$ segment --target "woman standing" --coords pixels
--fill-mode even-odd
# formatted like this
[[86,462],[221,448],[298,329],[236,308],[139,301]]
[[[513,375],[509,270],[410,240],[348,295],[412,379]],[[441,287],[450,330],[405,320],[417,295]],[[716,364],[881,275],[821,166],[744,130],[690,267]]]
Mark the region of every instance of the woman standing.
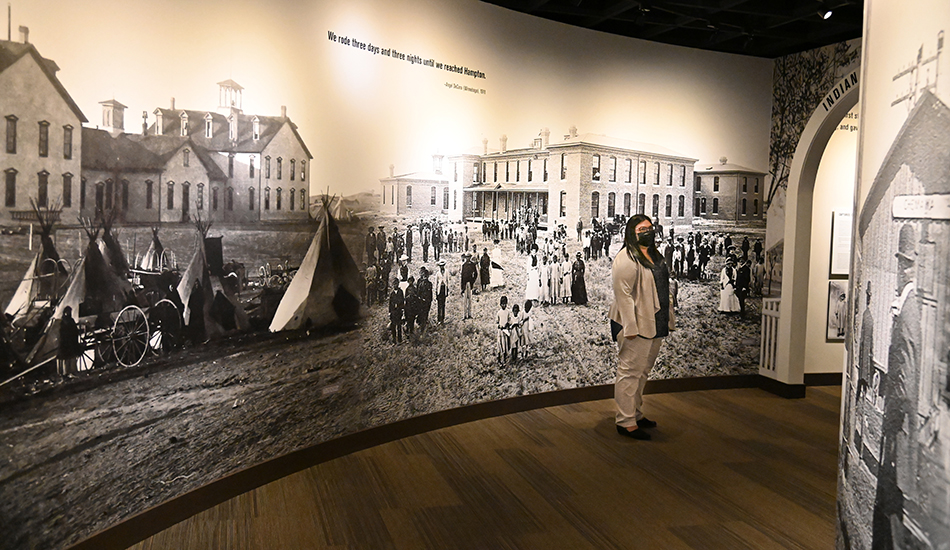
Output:
[[642,413],[643,391],[650,371],[654,366],[663,338],[669,334],[671,323],[669,291],[669,269],[655,245],[655,232],[649,217],[635,214],[626,224],[623,247],[614,258],[612,266],[612,281],[614,300],[609,313],[612,331],[618,343],[619,355],[617,378],[615,386],[615,399],[618,409],[616,420],[618,434],[641,440],[648,440],[652,437],[643,428],[654,428],[657,423],[646,418]]

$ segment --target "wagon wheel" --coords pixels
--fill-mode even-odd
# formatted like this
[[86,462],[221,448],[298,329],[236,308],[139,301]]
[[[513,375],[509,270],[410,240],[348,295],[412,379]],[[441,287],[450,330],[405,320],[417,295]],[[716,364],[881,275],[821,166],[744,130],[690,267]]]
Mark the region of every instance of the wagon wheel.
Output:
[[160,354],[166,354],[179,347],[181,340],[181,315],[176,305],[170,299],[161,299],[150,309],[148,315],[149,323],[151,330],[149,338],[149,345],[154,352]]
[[112,345],[116,359],[122,366],[129,367],[137,365],[143,358],[147,350],[149,342],[149,328],[147,318],[141,309],[133,305],[125,307],[116,318],[112,332]]
[[93,336],[91,336],[87,333],[85,333],[80,336],[80,345],[81,347],[80,354],[77,359],[77,369],[79,372],[90,370],[97,365],[96,342]]

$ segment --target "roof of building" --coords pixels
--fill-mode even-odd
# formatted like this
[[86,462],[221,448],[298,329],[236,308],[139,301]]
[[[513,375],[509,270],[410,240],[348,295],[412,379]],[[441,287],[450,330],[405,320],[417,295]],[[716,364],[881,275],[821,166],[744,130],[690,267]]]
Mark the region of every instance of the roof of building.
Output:
[[717,173],[730,173],[737,172],[754,174],[759,175],[766,175],[766,172],[756,170],[736,164],[730,163],[724,163],[718,162],[716,163],[697,163],[693,173],[697,174],[704,173],[710,174]]
[[71,110],[81,122],[89,122],[56,76],[59,67],[54,61],[41,57],[33,45],[4,40],[0,40],[0,73],[6,70],[22,58],[28,55],[32,57]]
[[[237,139],[232,142],[230,138],[228,117],[218,112],[175,109],[156,108],[154,114],[161,115],[162,125],[162,134],[166,136],[181,136],[182,114],[187,115],[187,135],[194,143],[212,151],[225,151],[239,153],[261,153],[277,134],[284,124],[287,123],[309,158],[313,157],[297,131],[296,125],[287,117],[251,115],[237,112],[238,134]],[[213,123],[212,138],[205,137],[205,118],[210,115]],[[253,124],[255,119],[260,123],[260,134],[255,141],[253,134]],[[149,135],[155,135],[155,122],[148,129]]]
[[432,171],[420,171],[383,178],[381,178],[381,181],[392,181],[396,182],[405,181],[419,181],[445,183],[448,181],[448,175],[444,173],[439,173]]
[[228,177],[213,159],[211,152],[192,142],[188,137],[170,136],[144,136],[132,134],[119,134],[113,137],[108,131],[83,127],[82,163],[84,169],[96,170],[133,172],[137,171],[152,172],[161,172],[172,157],[181,149],[185,147],[194,152],[196,157],[205,169],[210,180],[225,181]]
[[555,148],[566,147],[580,144],[584,144],[653,154],[681,158],[695,161],[695,159],[678,152],[656,144],[635,141],[612,137],[601,134],[587,133],[572,137],[568,137],[563,141],[549,144],[548,148]]

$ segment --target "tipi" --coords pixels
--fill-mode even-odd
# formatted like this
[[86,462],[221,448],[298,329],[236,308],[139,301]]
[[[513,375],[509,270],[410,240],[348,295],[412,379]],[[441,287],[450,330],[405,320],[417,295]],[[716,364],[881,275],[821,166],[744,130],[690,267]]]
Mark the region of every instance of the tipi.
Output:
[[360,315],[361,276],[358,269],[343,240],[329,207],[330,199],[324,198],[321,223],[299,268],[282,299],[269,328],[273,332],[323,326],[339,321],[348,322],[357,319]]

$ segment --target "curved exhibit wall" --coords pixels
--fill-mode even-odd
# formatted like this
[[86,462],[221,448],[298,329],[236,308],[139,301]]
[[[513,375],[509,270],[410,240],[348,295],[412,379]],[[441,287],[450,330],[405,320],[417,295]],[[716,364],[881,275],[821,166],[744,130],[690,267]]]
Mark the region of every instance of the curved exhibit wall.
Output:
[[863,53],[858,173],[855,205],[854,246],[850,295],[854,303],[847,341],[838,494],[838,548],[938,548],[950,542],[950,449],[946,429],[950,420],[950,380],[948,376],[950,325],[948,294],[950,245],[950,148],[947,144],[950,136],[950,67],[943,38],[950,25],[950,4],[924,0],[903,3],[869,0],[866,4],[865,49]]
[[[615,37],[518,14],[476,1],[179,1],[143,2],[38,0],[12,9],[14,27],[26,26],[38,56],[27,55],[0,74],[1,103],[17,117],[21,143],[33,143],[38,122],[48,122],[54,158],[62,152],[65,126],[36,105],[75,105],[90,122],[73,129],[73,157],[82,159],[81,175],[73,173],[72,209],[92,212],[96,183],[130,179],[127,224],[118,228],[128,256],[138,256],[150,238],[148,226],[159,225],[182,270],[194,254],[193,228],[181,210],[209,213],[212,237],[222,237],[223,259],[244,262],[253,281],[263,267],[269,282],[283,267],[301,265],[316,226],[303,224],[298,199],[307,190],[307,210],[321,219],[317,194],[342,195],[339,232],[358,269],[366,270],[366,228],[402,231],[423,219],[437,219],[500,266],[493,284],[473,297],[472,319],[463,319],[459,247],[443,252],[449,289],[443,326],[432,303],[429,328],[397,346],[389,341],[387,304],[364,304],[360,323],[346,330],[228,333],[131,369],[103,367],[58,378],[52,365],[0,388],[0,509],[7,548],[62,547],[206,484],[289,453],[379,426],[476,403],[612,383],[616,363],[605,317],[611,299],[609,258],[620,248],[615,236],[605,255],[592,254],[583,264],[588,304],[560,303],[533,309],[534,338],[515,361],[497,362],[495,319],[500,297],[524,304],[528,261],[510,237],[494,246],[473,218],[515,219],[520,205],[544,218],[541,243],[558,223],[567,226],[564,247],[572,259],[585,247],[574,233],[575,222],[634,212],[640,204],[685,243],[695,234],[736,238],[762,238],[765,226],[739,217],[711,220],[693,213],[693,164],[727,157],[729,164],[767,172],[772,61],[705,52]],[[717,249],[699,278],[685,271],[679,285],[678,329],[667,339],[652,378],[667,379],[755,374],[758,360],[759,304],[750,298],[746,314],[719,314],[721,255]],[[5,307],[31,258],[26,235],[3,235]],[[74,265],[86,249],[73,212],[53,238],[63,257]],[[417,227],[410,272],[438,271],[433,251],[424,255]],[[157,141],[188,146],[133,158],[121,153]],[[43,166],[20,165],[31,146],[19,156],[0,154],[20,174],[39,173]],[[225,136],[216,150],[203,136],[205,121]],[[62,197],[63,174],[50,170],[50,194]],[[739,184],[718,191],[724,203],[738,204]],[[108,139],[129,147],[102,160]],[[233,186],[233,204],[213,193]],[[159,181],[153,204],[140,195]],[[487,191],[505,190],[487,209]],[[415,186],[415,203],[406,204],[407,186]],[[34,183],[21,175],[19,190]],[[335,243],[331,257],[346,257]]]

